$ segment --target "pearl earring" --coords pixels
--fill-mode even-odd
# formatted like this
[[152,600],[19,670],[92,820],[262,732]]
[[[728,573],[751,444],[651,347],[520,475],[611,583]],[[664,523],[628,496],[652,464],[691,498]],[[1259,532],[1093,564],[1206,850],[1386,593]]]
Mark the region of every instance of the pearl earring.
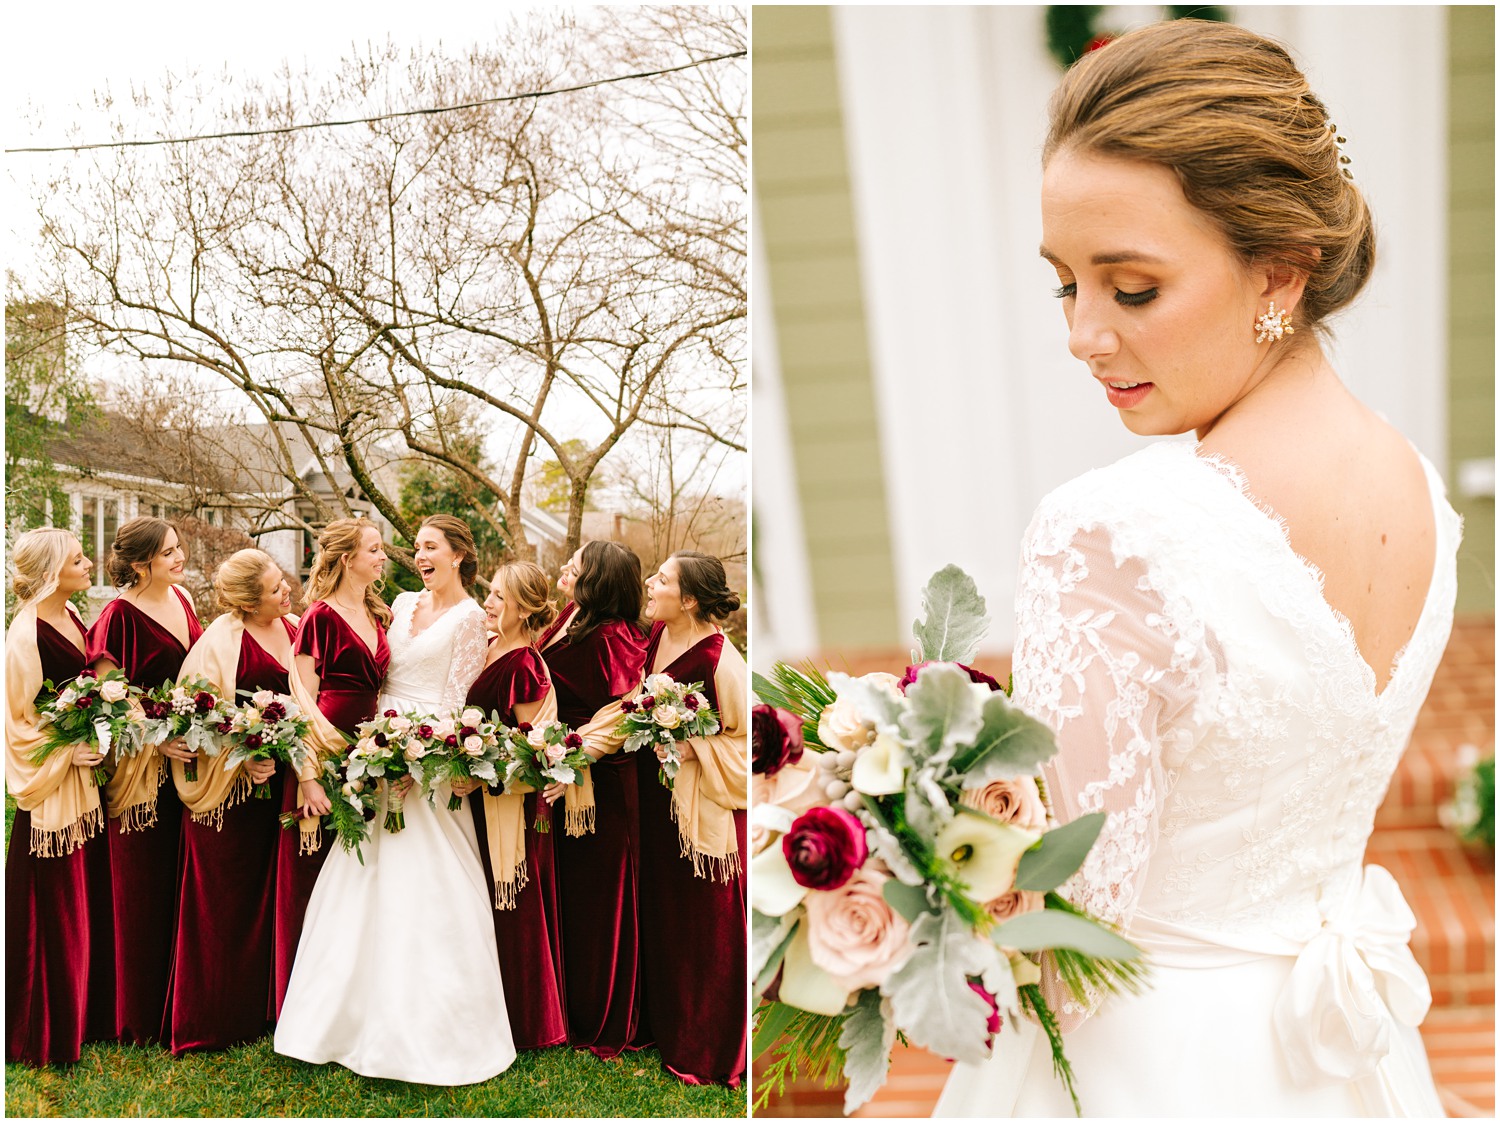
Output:
[[1296,334],[1291,322],[1291,314],[1285,309],[1277,311],[1274,300],[1270,300],[1268,310],[1256,319],[1254,325],[1258,333],[1256,339],[1257,344],[1268,340],[1273,342],[1280,341],[1284,335]]

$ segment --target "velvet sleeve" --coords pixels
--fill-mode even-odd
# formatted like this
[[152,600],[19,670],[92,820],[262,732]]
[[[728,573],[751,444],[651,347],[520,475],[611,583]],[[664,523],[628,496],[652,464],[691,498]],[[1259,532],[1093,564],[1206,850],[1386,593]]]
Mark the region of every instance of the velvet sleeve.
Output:
[[101,659],[107,659],[122,669],[126,666],[125,653],[129,644],[127,625],[122,607],[118,601],[112,601],[106,605],[88,633],[87,650],[87,662],[92,665]]
[[698,795],[728,809],[738,810],[747,808],[749,760],[746,695],[748,680],[746,665],[738,651],[726,638],[713,677],[721,729],[719,733],[691,740],[700,771]]

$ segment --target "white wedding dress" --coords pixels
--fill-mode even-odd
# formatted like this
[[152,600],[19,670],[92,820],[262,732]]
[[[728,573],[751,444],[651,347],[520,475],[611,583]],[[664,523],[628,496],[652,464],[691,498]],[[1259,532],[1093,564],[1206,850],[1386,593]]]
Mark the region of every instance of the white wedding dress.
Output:
[[[1450,636],[1460,524],[1435,470],[1424,460],[1436,522],[1435,567],[1420,620],[1381,693],[1345,619],[1326,604],[1320,572],[1293,552],[1281,524],[1257,506],[1234,467],[1199,456],[1193,444],[1166,441],[1071,482],[1045,499],[1026,536],[1018,596],[1013,698],[1059,731],[1060,752],[1047,777],[1061,819],[1100,809],[1110,814],[1095,850],[1066,890],[1071,899],[1118,925],[1149,954],[1155,969],[1143,994],[1105,996],[1088,1009],[1057,995],[1084,1116],[1442,1116],[1417,1026],[1430,1003],[1427,982],[1407,947],[1414,920],[1389,872],[1361,864],[1373,821]],[[935,1115],[1073,1116],[1044,1036],[1025,1018],[1007,1019],[988,1063],[955,1066]]]
[[[360,861],[335,844],[314,886],[274,1043],[277,1052],[314,1063],[336,1062],[362,1075],[435,1085],[475,1084],[503,1072],[516,1058],[495,946],[490,891],[484,880],[469,803],[447,811],[448,788],[440,783],[432,805],[414,787],[405,800],[405,829],[392,835],[384,830],[385,794]],[[415,638],[410,634],[418,593],[404,592],[395,599],[388,639],[392,656],[379,708],[443,714],[460,707],[485,661],[484,611],[470,599],[448,610]]]

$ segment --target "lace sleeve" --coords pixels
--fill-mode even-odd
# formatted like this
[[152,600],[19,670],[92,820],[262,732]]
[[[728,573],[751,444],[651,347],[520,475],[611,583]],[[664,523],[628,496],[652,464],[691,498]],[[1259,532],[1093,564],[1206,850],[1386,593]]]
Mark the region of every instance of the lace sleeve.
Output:
[[[1021,707],[1051,725],[1058,735],[1059,752],[1045,772],[1054,813],[1064,823],[1088,812],[1107,812],[1106,825],[1084,865],[1062,890],[1069,899],[1104,920],[1126,928],[1134,912],[1143,876],[1157,840],[1157,819],[1172,778],[1163,761],[1162,743],[1173,722],[1193,700],[1198,650],[1153,584],[1145,561],[1135,556],[1117,557],[1107,531],[1099,528],[1073,533],[1045,554],[1028,541],[1018,599],[1018,641],[1014,659],[1015,699]],[[1079,1023],[1091,1012],[1052,982],[1048,995],[1066,1030]]]
[[452,653],[447,681],[442,693],[442,707],[455,712],[463,707],[470,688],[484,668],[487,650],[484,612],[468,610],[457,623],[452,639]]

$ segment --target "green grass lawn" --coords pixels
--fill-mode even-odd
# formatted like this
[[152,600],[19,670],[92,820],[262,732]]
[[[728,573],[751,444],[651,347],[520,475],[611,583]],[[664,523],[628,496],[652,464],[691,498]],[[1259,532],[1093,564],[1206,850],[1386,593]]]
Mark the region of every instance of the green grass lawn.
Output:
[[[21,1064],[5,1065],[5,1115],[9,1117],[72,1116],[381,1117],[385,1116],[476,1117],[744,1117],[747,1113],[745,1091],[683,1085],[664,1071],[654,1050],[628,1054],[609,1062],[566,1048],[522,1052],[509,1071],[480,1085],[442,1088],[360,1077],[337,1065],[314,1066],[274,1054],[269,1037],[227,1051],[174,1058],[163,1049],[105,1044],[86,1045],[76,1066],[37,1069]],[[15,804],[7,796],[5,837],[8,843]]]

